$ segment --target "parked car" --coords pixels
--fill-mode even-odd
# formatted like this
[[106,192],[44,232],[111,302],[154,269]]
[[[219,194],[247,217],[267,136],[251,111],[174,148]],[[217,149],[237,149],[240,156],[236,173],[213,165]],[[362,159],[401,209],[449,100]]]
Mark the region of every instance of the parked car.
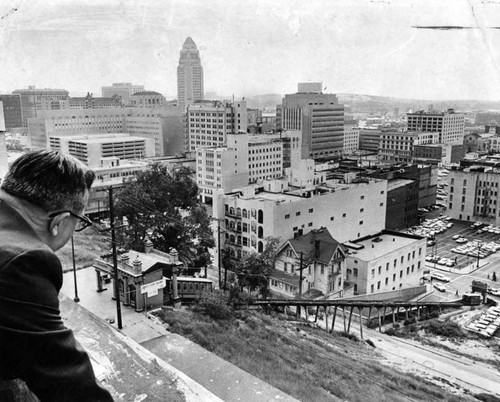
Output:
[[455,241],[460,244],[465,243],[466,243],[469,241],[465,238],[461,237],[455,240]]
[[456,240],[460,238],[461,236],[457,234],[455,235],[453,235],[452,238],[454,240]]
[[431,278],[434,279],[445,282],[450,282],[451,280],[451,278],[444,275],[438,272],[431,272]]
[[494,296],[500,297],[500,289],[496,288],[489,288],[488,291],[488,293]]
[[446,287],[442,284],[438,283],[434,283],[433,285],[438,291],[442,292],[446,292]]

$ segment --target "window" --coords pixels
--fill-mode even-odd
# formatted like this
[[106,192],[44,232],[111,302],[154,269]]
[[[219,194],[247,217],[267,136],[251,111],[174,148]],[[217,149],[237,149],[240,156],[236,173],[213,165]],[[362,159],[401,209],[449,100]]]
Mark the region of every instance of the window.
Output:
[[404,256],[401,256],[401,264],[405,263],[404,262]]
[[286,214],[285,217],[285,219],[289,219],[290,218],[290,214]]
[[381,284],[379,280],[377,283],[377,290],[381,289],[380,288],[380,284]]
[[363,225],[363,221],[359,221],[359,225]]
[[400,278],[404,277],[403,276],[403,270],[400,270]]
[[314,209],[312,208],[310,208],[308,212],[311,213],[313,213]]
[[393,274],[393,282],[396,281],[396,274]]
[[418,253],[420,257],[422,250],[422,248],[419,248],[419,253]]
[[346,217],[346,213],[343,213],[342,216],[343,217],[345,218]]
[[374,286],[372,283],[371,288],[371,293],[375,292],[374,291]]
[[353,268],[353,275],[354,277],[358,277],[358,270],[357,268]]
[[364,195],[361,195],[360,199],[363,200],[364,199]]
[[396,267],[397,261],[398,260],[394,259],[393,264],[394,267]]
[[296,216],[300,216],[301,214],[301,213],[299,210],[297,213],[296,211]]
[[386,263],[386,271],[390,270],[389,269],[389,263]]
[[419,260],[417,267],[417,269],[420,269],[421,267],[421,263]]
[[360,213],[364,212],[364,208],[361,208],[360,211]]
[[389,278],[387,276],[385,279],[385,285],[388,285]]
[[373,269],[372,268],[371,273],[372,279],[375,275],[375,269]]
[[378,273],[380,276],[381,272],[382,267],[380,265],[378,268]]

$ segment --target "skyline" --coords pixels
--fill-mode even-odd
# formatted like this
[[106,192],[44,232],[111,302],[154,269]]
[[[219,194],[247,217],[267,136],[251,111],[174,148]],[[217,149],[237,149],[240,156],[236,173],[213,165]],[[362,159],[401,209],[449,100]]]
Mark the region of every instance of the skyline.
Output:
[[111,0],[101,5],[97,0],[65,2],[61,0],[11,0],[0,3],[0,55],[3,65],[0,80],[0,92],[7,93],[33,85],[39,88],[66,88],[74,97],[89,92],[101,97],[101,87],[118,82],[131,82],[161,93],[169,99],[177,98],[177,70],[181,46],[189,35],[198,47],[204,72],[205,92],[215,92],[219,95],[239,97],[273,93],[279,94],[296,93],[298,82],[321,81],[326,93],[348,93],[432,100],[500,100],[500,30],[495,24],[500,16],[500,2],[463,0],[423,1],[398,0],[396,4],[389,1],[337,1],[316,0],[305,4],[297,0],[267,2],[263,0],[232,2],[225,0],[203,2],[195,0],[157,2],[153,1]]

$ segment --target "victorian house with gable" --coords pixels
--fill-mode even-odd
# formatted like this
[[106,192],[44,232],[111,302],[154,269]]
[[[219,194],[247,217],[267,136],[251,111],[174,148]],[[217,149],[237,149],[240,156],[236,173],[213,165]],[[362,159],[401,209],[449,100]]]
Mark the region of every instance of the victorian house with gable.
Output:
[[274,293],[284,297],[296,297],[300,295],[309,298],[315,298],[319,297],[334,298],[345,297],[345,285],[346,271],[345,267],[346,251],[343,246],[332,237],[328,229],[322,227],[311,231],[304,235],[296,237],[285,242],[277,251],[275,267],[270,279],[270,290]]

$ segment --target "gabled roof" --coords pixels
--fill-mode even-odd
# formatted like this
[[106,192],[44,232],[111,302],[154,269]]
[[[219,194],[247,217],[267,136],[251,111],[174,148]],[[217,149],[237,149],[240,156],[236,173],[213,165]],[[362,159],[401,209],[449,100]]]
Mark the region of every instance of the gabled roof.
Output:
[[287,241],[278,251],[279,253],[288,246],[292,248],[298,258],[302,252],[304,261],[316,261],[327,265],[331,260],[336,250],[340,247],[341,253],[346,254],[343,246],[333,238],[327,228],[322,227],[322,228],[312,230],[306,234]]

